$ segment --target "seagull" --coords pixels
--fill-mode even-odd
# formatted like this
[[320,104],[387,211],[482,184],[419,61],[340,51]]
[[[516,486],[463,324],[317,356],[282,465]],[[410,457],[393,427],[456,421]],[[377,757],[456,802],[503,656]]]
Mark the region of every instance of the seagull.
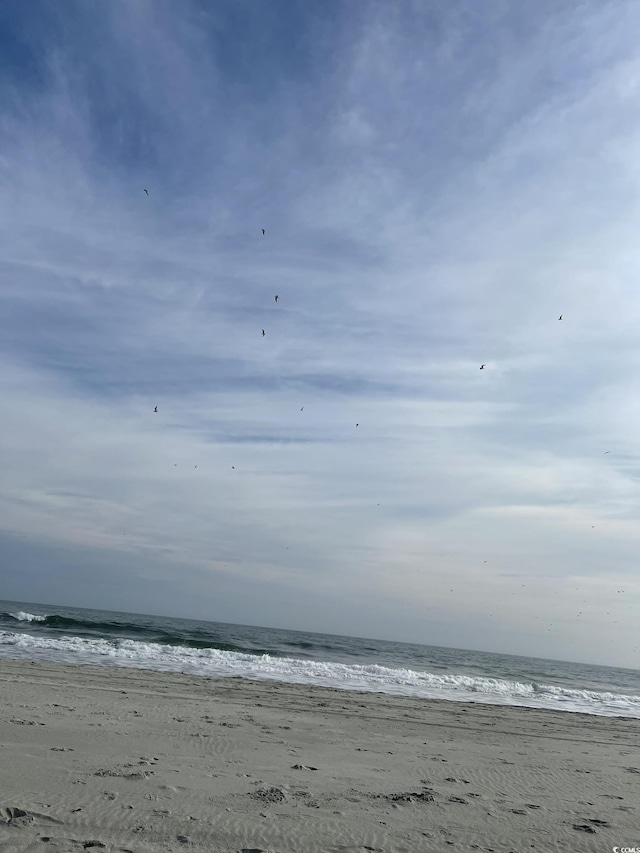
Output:
[[232,469],[235,469],[235,466],[232,465],[232,467],[231,465]]
[[274,298],[275,298],[275,301],[277,304],[279,296],[276,294]]
[[145,187],[144,192],[145,192],[148,197],[149,195],[149,193],[147,189]]
[[264,329],[260,330],[262,331],[262,335],[264,338],[265,334],[265,330]]
[[158,413],[158,408],[159,407],[155,406],[154,411],[154,413]]
[[479,369],[481,370],[485,368],[485,364],[482,364]]
[[305,406],[301,407],[300,411],[302,412],[304,408],[304,407]]
[[357,429],[359,425],[357,422],[355,426]]
[[263,236],[267,233],[266,232],[264,228],[262,230],[261,228]]
[[558,320],[562,320],[563,319],[563,315],[561,314],[558,319]]
[[605,451],[603,455],[605,455],[611,452],[609,451]]

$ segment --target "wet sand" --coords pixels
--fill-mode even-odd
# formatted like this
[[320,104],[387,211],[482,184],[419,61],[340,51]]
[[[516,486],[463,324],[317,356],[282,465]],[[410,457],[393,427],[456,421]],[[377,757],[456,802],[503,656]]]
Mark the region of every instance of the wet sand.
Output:
[[446,850],[513,851],[610,851],[615,846],[640,847],[640,720],[418,699],[244,679],[212,679],[149,671],[0,660],[0,853],[202,851],[208,853],[415,853]]

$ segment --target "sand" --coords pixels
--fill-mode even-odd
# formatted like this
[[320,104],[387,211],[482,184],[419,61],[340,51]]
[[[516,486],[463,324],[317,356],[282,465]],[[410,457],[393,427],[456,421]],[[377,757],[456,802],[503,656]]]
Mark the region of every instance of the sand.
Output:
[[211,679],[149,671],[0,660],[0,853],[96,851],[176,851],[300,853],[412,853],[447,850],[609,852],[615,846],[640,847],[640,720],[416,699],[244,679]]

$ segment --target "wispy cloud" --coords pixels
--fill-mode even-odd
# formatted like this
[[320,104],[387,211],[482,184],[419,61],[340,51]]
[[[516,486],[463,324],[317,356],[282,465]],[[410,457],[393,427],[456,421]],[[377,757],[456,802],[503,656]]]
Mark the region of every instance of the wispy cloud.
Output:
[[640,64],[634,39],[640,14],[631,2],[534,5],[392,4],[177,4],[159,1],[62,6],[5,4],[2,21],[9,60],[0,88],[1,193],[0,322],[3,472],[0,494],[3,596],[99,604],[91,589],[115,607],[525,653],[633,665],[627,616],[640,601],[636,571],[638,510],[638,272]]

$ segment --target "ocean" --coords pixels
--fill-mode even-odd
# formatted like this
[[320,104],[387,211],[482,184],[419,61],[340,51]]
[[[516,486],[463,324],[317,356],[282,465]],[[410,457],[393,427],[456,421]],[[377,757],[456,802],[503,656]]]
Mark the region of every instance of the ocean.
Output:
[[244,677],[425,698],[551,709],[600,715],[640,718],[640,672],[634,670],[378,640],[175,618],[21,602],[0,601],[0,658],[140,668],[212,677]]

